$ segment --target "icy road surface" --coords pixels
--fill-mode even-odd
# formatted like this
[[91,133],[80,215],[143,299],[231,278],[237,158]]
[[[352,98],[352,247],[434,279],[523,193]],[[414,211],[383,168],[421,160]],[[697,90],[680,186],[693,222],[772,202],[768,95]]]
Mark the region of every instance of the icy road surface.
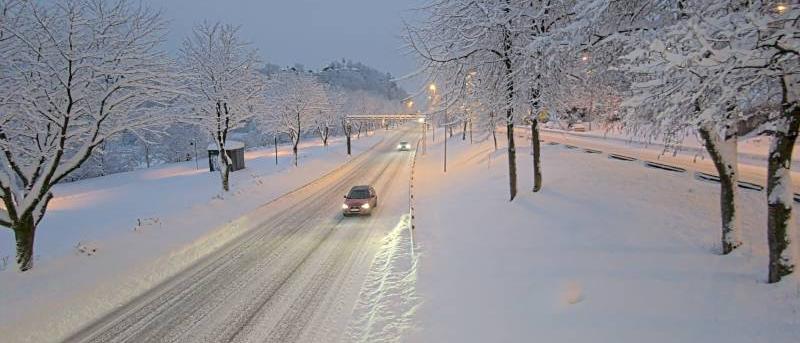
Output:
[[[402,130],[387,136],[384,141],[336,171],[297,191],[265,205],[270,209],[262,224],[160,285],[73,335],[67,342],[327,342],[339,340],[345,332],[365,276],[383,238],[402,221],[408,209],[409,163],[413,153],[395,151],[396,145],[400,140],[413,141],[415,130]],[[340,208],[343,196],[352,185],[374,184],[379,196],[379,205],[370,217],[342,217]]]

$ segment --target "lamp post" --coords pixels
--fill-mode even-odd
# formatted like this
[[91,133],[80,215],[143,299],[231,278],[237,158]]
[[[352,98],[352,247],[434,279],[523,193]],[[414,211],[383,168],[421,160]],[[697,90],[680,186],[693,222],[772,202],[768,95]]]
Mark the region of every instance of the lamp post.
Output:
[[420,126],[422,130],[421,135],[422,133],[423,147],[423,155],[425,154],[426,150],[426,121],[424,117],[421,117],[417,120],[419,124],[420,122]]
[[445,103],[444,112],[444,120],[445,124],[444,129],[444,147],[443,170],[445,174],[447,171],[447,145],[448,139],[447,132],[450,126],[450,125],[447,113],[447,98],[445,93],[445,100],[444,98]]
[[274,141],[275,159],[275,164],[278,165],[278,136],[277,131],[274,135]]
[[431,115],[432,138],[432,140],[435,144],[435,134],[436,130],[434,117],[434,108],[436,101],[436,84],[432,84],[428,86],[431,93],[430,99]]

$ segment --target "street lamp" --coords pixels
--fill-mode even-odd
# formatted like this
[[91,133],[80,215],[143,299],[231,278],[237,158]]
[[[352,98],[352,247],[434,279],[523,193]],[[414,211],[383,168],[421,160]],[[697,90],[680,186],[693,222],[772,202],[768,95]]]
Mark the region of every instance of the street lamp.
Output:
[[775,9],[779,14],[783,14],[787,9],[787,6],[784,4],[778,4]]
[[422,135],[423,145],[423,155],[425,154],[426,150],[426,125],[425,121],[426,121],[424,117],[419,117],[416,121],[422,125],[420,125],[422,132],[421,130]]
[[[437,89],[436,85],[432,83],[428,86],[429,91],[430,89],[431,95],[429,95],[429,106],[432,112],[434,109],[435,104],[437,100],[436,97],[436,89]],[[435,141],[435,136],[436,130],[435,121],[432,121],[432,124],[431,124],[433,136],[432,138],[434,143]],[[433,115],[433,112],[430,113]]]

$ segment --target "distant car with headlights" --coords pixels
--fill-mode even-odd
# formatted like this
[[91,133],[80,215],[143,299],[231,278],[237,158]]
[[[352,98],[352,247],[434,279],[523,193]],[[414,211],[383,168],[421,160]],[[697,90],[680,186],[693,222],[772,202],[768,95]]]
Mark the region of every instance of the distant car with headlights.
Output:
[[345,199],[342,205],[343,216],[360,215],[370,215],[372,211],[378,204],[378,198],[374,188],[368,185],[361,185],[352,187],[348,194],[344,196]]
[[586,125],[582,122],[579,122],[572,125],[572,131],[579,132],[586,132],[587,130],[587,129]]
[[402,141],[398,144],[397,149],[400,151],[409,151],[411,147],[411,145],[406,141]]

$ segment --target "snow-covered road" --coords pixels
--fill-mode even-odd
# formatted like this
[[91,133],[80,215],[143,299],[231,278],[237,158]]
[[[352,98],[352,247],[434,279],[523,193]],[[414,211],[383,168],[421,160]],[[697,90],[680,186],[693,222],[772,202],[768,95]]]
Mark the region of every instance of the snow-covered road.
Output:
[[[261,224],[130,303],[116,310],[72,336],[69,342],[254,342],[335,341],[344,333],[370,263],[381,245],[381,239],[400,223],[407,212],[409,153],[395,151],[397,140],[410,140],[413,131],[401,131],[388,135],[385,140],[341,168],[311,184],[259,208]],[[380,205],[371,217],[343,218],[340,213],[342,197],[350,187],[357,184],[374,184],[379,194]]]

